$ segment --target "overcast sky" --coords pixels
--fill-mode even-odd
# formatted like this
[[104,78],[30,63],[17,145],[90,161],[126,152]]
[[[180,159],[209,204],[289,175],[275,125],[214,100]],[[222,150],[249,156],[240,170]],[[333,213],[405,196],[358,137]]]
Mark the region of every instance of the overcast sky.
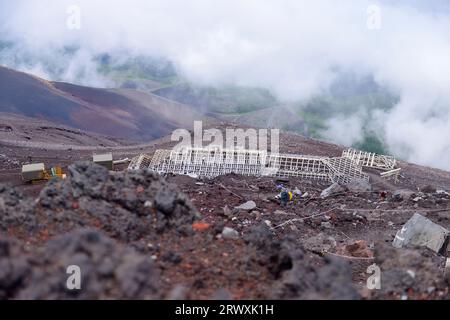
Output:
[[[417,0],[375,1],[353,0],[340,1],[330,0],[301,1],[215,0],[147,0],[109,1],[0,0],[0,37],[20,43],[21,50],[34,52],[47,58],[60,59],[55,50],[65,45],[77,45],[83,48],[73,61],[67,62],[67,81],[77,69],[91,66],[93,55],[103,52],[127,52],[127,56],[135,54],[159,55],[170,59],[184,76],[195,82],[206,84],[234,83],[270,88],[280,99],[288,101],[308,98],[326,88],[336,76],[336,70],[350,71],[362,75],[371,74],[380,85],[388,87],[401,95],[401,101],[390,113],[379,113],[379,128],[385,132],[388,145],[393,152],[415,162],[450,169],[450,5],[444,0],[421,1]],[[77,5],[81,11],[81,29],[70,29],[67,25],[69,19],[74,17],[66,12],[70,5]],[[346,135],[357,134],[359,130],[346,130],[349,123],[335,124],[336,136],[348,139]],[[41,69],[37,67],[31,71],[44,76]],[[93,80],[97,76],[93,68],[91,75]]]

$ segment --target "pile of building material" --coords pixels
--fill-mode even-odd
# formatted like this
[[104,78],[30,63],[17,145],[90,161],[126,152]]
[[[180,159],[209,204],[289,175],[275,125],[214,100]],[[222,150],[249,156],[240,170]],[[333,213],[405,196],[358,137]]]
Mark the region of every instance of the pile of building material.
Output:
[[112,153],[107,153],[103,154],[94,154],[93,157],[93,162],[104,167],[105,167],[110,170],[113,170],[114,165],[113,164],[113,157]]
[[391,156],[377,154],[349,148],[343,151],[342,156],[351,160],[356,164],[366,168],[371,168],[381,170],[380,176],[385,179],[393,179],[397,183],[401,168],[396,168],[397,162],[395,158]]
[[29,182],[43,180],[45,179],[45,167],[44,163],[37,163],[35,164],[31,164],[23,165],[22,168],[22,178],[24,182]]
[[142,154],[138,156],[133,158],[130,163],[128,167],[128,170],[135,170],[146,169],[150,166],[152,159],[152,157],[144,154]]
[[146,168],[161,174],[170,173],[185,175],[193,175],[211,178],[232,173],[248,176],[300,177],[342,183],[347,183],[356,179],[369,180],[369,176],[362,171],[362,166],[346,157],[337,157],[331,158],[306,155],[284,154],[269,154],[265,151],[258,150],[210,148],[196,148],[188,147],[174,150],[157,150],[152,158],[146,155],[141,155],[133,159],[128,168],[130,170],[142,169]]
[[38,182],[44,180],[49,180],[54,177],[63,178],[67,177],[63,172],[61,167],[57,166],[58,167],[53,167],[49,170],[45,169],[45,163],[37,163],[35,164],[31,164],[23,165],[21,174],[23,182],[30,182],[28,183]]

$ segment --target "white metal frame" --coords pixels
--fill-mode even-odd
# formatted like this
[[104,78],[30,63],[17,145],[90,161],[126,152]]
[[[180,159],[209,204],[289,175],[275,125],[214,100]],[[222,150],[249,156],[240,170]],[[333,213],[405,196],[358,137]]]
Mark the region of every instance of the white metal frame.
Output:
[[149,156],[144,154],[142,154],[138,156],[133,158],[130,163],[128,167],[128,170],[133,170],[146,169],[150,166],[152,159],[153,158]]
[[343,151],[342,156],[351,160],[356,163],[362,165],[360,166],[384,170],[391,170],[395,168],[396,164],[396,159],[391,156],[381,155],[374,153],[366,152],[350,148]]
[[361,165],[345,157],[335,157],[335,158],[288,154],[269,154],[265,151],[244,149],[196,148],[189,147],[175,150],[157,150],[149,162],[149,156],[142,155],[132,160],[129,169],[133,170],[145,168],[160,173],[170,173],[186,175],[194,174],[201,177],[213,177],[233,173],[249,176],[301,177],[312,179],[343,183],[347,183],[355,179],[369,180],[368,175],[363,172]]

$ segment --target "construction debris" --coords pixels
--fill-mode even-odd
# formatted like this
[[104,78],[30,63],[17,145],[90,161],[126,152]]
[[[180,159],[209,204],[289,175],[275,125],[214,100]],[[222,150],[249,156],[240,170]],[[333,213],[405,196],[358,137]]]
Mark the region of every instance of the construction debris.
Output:
[[396,168],[396,160],[394,157],[385,155],[379,155],[379,154],[362,151],[350,148],[343,151],[342,157],[346,157],[355,163],[362,166],[362,167],[371,168],[384,171],[380,173],[380,177],[388,180],[393,178],[396,184],[398,181],[401,168]]
[[36,164],[23,165],[22,170],[22,180],[25,182],[34,183],[36,182],[49,180],[55,177],[61,178],[63,179],[67,177],[63,172],[61,167],[57,166],[58,167],[53,167],[49,170],[46,170],[44,163],[38,163]]
[[122,159],[113,161],[113,165],[125,164],[130,162],[132,161],[128,158],[126,158]]
[[383,155],[379,155],[375,153],[366,152],[349,148],[350,149],[344,150],[342,156],[345,157],[362,166],[372,168],[384,170],[390,170],[394,169],[396,165],[396,161],[394,157],[390,156]]
[[143,155],[133,159],[128,168],[134,170],[146,168],[161,174],[169,173],[185,175],[190,175],[194,174],[200,177],[211,178],[232,173],[248,176],[271,176],[280,178],[299,177],[343,183],[348,183],[355,179],[369,180],[369,176],[362,171],[362,166],[347,156],[330,158],[305,155],[285,154],[269,154],[265,151],[257,150],[248,150],[213,148],[198,148],[187,147],[171,150],[157,150],[151,160],[149,156]]
[[38,163],[34,164],[22,165],[22,177],[23,181],[28,182],[36,181],[37,180],[41,180],[45,179],[45,167],[44,163]]
[[395,169],[396,161],[393,157],[349,149],[344,151],[341,157],[330,158],[305,155],[285,154],[269,154],[265,151],[257,150],[223,149],[218,147],[200,148],[185,147],[172,150],[157,150],[153,157],[142,154],[132,159],[128,169],[130,170],[147,169],[162,174],[168,173],[211,178],[232,173],[248,176],[273,176],[283,180],[289,177],[300,177],[347,184],[355,180],[368,181],[370,177],[362,171],[362,167],[373,168],[386,171],[380,174],[385,178],[393,177],[397,180],[400,169]]
[[417,213],[415,213],[411,219],[399,230],[393,242],[393,246],[399,248],[407,246],[425,246],[437,253],[444,253],[448,244],[449,236],[449,231],[441,226],[434,223],[430,220]]
[[103,154],[94,154],[93,157],[93,161],[94,163],[102,166],[110,170],[113,170],[113,157],[112,153],[107,153]]
[[150,164],[152,159],[150,156],[143,154],[140,155],[131,159],[130,163],[128,167],[128,170],[137,170],[144,169],[148,168]]

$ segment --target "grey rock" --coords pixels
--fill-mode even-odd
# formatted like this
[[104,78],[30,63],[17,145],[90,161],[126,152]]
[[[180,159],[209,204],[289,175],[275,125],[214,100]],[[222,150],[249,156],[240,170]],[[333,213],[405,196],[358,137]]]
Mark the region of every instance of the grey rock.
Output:
[[431,185],[427,185],[423,187],[422,186],[421,190],[423,193],[427,193],[429,194],[431,193],[435,193],[437,191],[435,187]]
[[367,192],[372,190],[372,187],[368,180],[362,179],[355,179],[345,185],[345,187],[349,190],[353,192]]
[[322,191],[320,197],[322,198],[326,198],[332,195],[337,193],[342,192],[344,191],[344,187],[343,189],[338,183],[334,183],[329,187],[327,188]]
[[308,250],[313,252],[317,252],[330,251],[330,249],[335,248],[337,245],[336,239],[332,237],[328,237],[325,233],[320,233],[314,236],[310,237],[309,237],[303,241],[304,248]]
[[167,300],[185,300],[187,299],[188,289],[186,286],[178,284],[171,290],[167,297]]
[[396,236],[393,242],[393,246],[399,248],[407,246],[423,246],[428,248],[437,253],[441,253],[445,251],[448,244],[449,231],[445,228],[437,224],[417,213],[415,213],[411,219],[404,225],[402,229],[398,231]]
[[157,209],[165,215],[168,215],[172,213],[175,207],[176,195],[174,191],[167,188],[162,188],[164,189],[159,190],[156,195],[155,198],[155,204]]
[[239,239],[239,233],[235,229],[227,227],[225,227],[222,232],[222,237],[225,239],[230,239],[235,240]]
[[438,189],[440,190],[436,190],[436,193],[440,195],[443,195],[450,196],[450,193],[442,189]]
[[4,213],[6,210],[5,201],[2,196],[1,198],[0,196],[0,213]]
[[239,206],[235,207],[235,209],[241,210],[245,210],[250,211],[256,208],[256,203],[253,201],[247,201],[247,202]]
[[392,195],[393,200],[398,201],[408,200],[415,194],[413,191],[406,189],[399,189],[401,190],[396,190]]
[[244,240],[248,243],[258,248],[262,249],[268,245],[273,239],[273,235],[270,229],[271,227],[271,223],[268,219],[256,225],[251,227],[248,232],[244,236]]
[[223,209],[223,214],[227,217],[231,217],[232,215],[232,213],[228,206],[226,205]]
[[321,225],[323,228],[327,228],[328,229],[332,228],[332,224],[329,222],[322,222]]

